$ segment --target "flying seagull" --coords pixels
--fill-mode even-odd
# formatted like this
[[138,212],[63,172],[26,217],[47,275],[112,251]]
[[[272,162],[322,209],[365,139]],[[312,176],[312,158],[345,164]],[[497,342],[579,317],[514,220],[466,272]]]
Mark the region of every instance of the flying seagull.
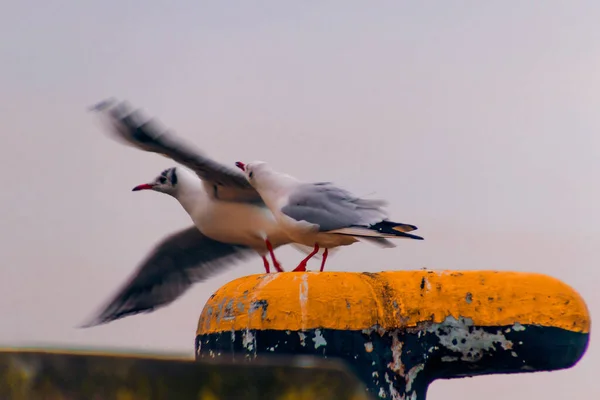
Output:
[[110,100],[97,105],[92,109],[98,112],[113,137],[139,149],[163,155],[182,165],[165,170],[153,180],[135,187],[133,191],[150,190],[167,194],[177,199],[192,219],[195,225],[170,235],[157,244],[123,288],[117,292],[98,314],[82,326],[88,327],[105,323],[127,316],[151,311],[169,304],[182,295],[190,286],[224,270],[236,262],[256,254],[261,256],[267,273],[271,271],[266,255],[270,254],[275,269],[279,272],[283,271],[274,254],[275,248],[291,242],[254,188],[248,183],[243,173],[216,162],[163,128],[155,121],[143,118],[140,111],[133,111],[127,103]]

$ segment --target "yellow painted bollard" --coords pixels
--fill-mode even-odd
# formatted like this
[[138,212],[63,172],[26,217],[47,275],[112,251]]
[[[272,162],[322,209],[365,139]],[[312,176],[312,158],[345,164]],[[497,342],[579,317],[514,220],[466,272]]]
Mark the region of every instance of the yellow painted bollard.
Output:
[[224,357],[250,361],[269,354],[312,355],[343,359],[362,380],[372,394],[381,398],[424,400],[429,384],[436,379],[503,373],[547,371],[571,367],[583,356],[589,341],[590,319],[585,303],[573,289],[556,279],[540,274],[487,271],[427,271],[422,270],[373,273],[330,272],[282,273],[247,276],[233,281],[220,288],[207,302],[200,317],[196,337],[196,359]]

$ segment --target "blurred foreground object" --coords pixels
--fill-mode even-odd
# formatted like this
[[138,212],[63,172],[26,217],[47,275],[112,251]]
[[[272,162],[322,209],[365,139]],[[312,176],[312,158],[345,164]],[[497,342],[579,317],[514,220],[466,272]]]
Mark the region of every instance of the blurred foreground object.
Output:
[[0,400],[110,400],[114,399],[141,400],[213,400],[246,399],[250,400],[277,399],[312,400],[317,399],[370,400],[363,384],[339,363],[308,357],[273,357],[251,363],[234,363],[224,360],[204,362],[196,362],[192,359],[172,358],[109,353],[90,353],[16,349],[0,351]]
[[206,303],[199,320],[196,341],[197,359],[258,360],[269,354],[313,355],[343,359],[367,386],[370,393],[381,398],[424,400],[430,383],[438,379],[502,373],[546,371],[568,368],[576,364],[586,351],[589,339],[590,317],[584,301],[572,288],[554,278],[538,274],[486,271],[431,271],[421,270],[372,273],[333,272],[285,273],[247,276],[233,281],[220,288]]

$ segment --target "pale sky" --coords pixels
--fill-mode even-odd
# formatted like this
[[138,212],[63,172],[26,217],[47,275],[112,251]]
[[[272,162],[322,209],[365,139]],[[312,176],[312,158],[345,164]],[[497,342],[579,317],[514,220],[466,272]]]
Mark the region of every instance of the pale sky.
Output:
[[[343,249],[328,259],[328,270],[373,272],[427,267],[437,269],[491,269],[539,272],[559,278],[580,292],[595,319],[600,305],[598,240],[600,228],[598,175],[600,139],[600,1],[378,1],[279,2],[127,1],[36,1],[5,2],[0,8],[0,161],[4,177],[0,198],[0,262],[4,268],[0,285],[1,344],[111,347],[193,353],[196,321],[209,294],[233,278],[263,271],[259,257],[193,288],[178,301],[151,314],[131,317],[92,329],[75,329],[115,292],[149,250],[162,236],[190,224],[188,216],[173,198],[156,193],[131,193],[131,187],[147,181],[174,163],[167,159],[126,147],[108,139],[87,107],[111,95],[129,101],[223,163],[259,159],[302,179],[332,181],[359,194],[372,194],[390,201],[390,218],[417,225],[424,242],[402,241],[397,248],[384,250],[363,242]],[[571,370],[547,373],[482,377],[433,383],[430,399],[595,399],[600,397],[598,335],[594,333],[586,356]],[[277,251],[285,269],[293,268],[303,256],[292,248]]]

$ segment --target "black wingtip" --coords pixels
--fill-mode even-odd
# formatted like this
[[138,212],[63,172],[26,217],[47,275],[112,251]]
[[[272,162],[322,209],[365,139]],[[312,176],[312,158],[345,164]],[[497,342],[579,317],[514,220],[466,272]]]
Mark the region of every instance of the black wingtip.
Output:
[[403,237],[412,239],[417,240],[424,240],[424,238],[423,237],[407,233],[397,231],[395,234],[395,236],[399,237]]

